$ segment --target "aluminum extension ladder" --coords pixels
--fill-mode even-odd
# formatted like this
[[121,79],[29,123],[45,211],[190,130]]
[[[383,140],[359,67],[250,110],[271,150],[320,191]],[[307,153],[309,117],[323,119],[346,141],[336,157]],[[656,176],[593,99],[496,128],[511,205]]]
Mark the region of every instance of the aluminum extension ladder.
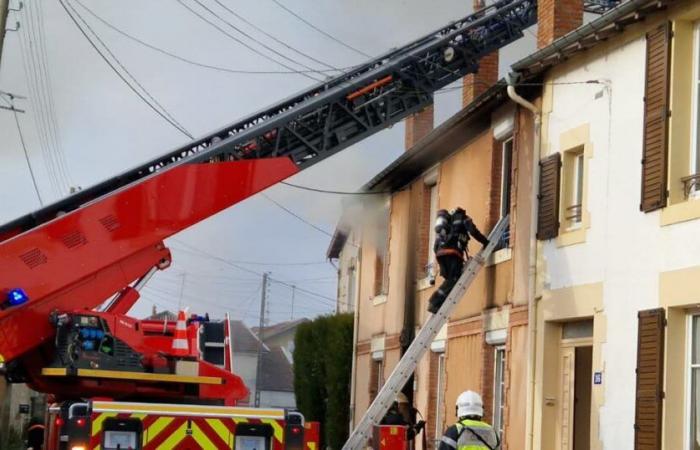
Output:
[[378,393],[376,397],[356,427],[351,433],[342,450],[359,450],[364,447],[371,435],[373,426],[378,425],[394,401],[396,396],[403,388],[415,370],[419,361],[428,349],[437,334],[447,321],[451,312],[460,301],[488,258],[500,241],[503,234],[508,228],[509,219],[506,215],[498,223],[489,236],[489,244],[476,255],[469,260],[464,271],[438,312],[430,317],[423,326]]

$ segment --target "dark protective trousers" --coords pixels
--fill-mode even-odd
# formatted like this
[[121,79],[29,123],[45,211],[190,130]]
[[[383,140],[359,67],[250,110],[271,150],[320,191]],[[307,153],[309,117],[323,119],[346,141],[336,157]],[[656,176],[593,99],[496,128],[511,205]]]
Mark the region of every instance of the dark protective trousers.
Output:
[[429,302],[429,311],[435,313],[443,303],[458,280],[462,273],[464,265],[463,259],[455,255],[444,255],[442,256],[438,256],[437,259],[440,269],[440,273],[444,280],[438,289],[432,295]]

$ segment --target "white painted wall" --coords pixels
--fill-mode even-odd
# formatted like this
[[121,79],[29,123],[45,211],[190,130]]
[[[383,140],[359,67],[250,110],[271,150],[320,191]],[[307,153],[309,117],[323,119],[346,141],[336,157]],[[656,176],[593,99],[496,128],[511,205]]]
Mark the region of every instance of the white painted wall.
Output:
[[[659,211],[647,214],[639,211],[640,197],[645,53],[646,44],[643,37],[594,59],[550,80],[556,83],[585,81],[593,79],[608,80],[608,88],[598,84],[553,85],[553,105],[548,128],[549,153],[560,151],[559,138],[563,132],[589,123],[594,157],[589,161],[588,208],[591,220],[585,243],[557,249],[555,241],[546,242],[543,247],[547,270],[545,286],[552,289],[598,282],[603,282],[604,310],[607,320],[607,341],[603,346],[605,402],[600,412],[600,436],[605,448],[625,450],[633,447],[634,430],[637,311],[658,307],[659,272],[700,265],[700,239],[691,238],[697,234],[698,224],[692,221],[665,227],[660,226]],[[604,89],[604,96],[595,100],[595,94]]]
[[239,353],[234,354],[233,367],[235,373],[242,378],[246,386],[251,391],[251,400],[254,396],[257,367],[257,354]]

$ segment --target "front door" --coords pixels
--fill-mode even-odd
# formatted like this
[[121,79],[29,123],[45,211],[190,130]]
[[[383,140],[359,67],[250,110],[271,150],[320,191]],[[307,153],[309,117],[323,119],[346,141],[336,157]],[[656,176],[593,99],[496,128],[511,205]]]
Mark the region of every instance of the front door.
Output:
[[560,377],[559,394],[560,400],[559,404],[557,434],[557,450],[590,450],[590,436],[592,365],[592,346],[587,343],[581,342],[576,345],[569,343],[560,348],[559,371]]

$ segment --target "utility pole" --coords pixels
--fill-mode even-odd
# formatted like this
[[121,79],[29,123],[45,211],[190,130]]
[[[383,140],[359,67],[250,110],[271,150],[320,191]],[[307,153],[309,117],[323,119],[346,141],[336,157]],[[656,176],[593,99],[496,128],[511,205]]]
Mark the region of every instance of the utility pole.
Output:
[[262,368],[263,343],[265,322],[265,315],[269,272],[263,273],[261,294],[260,311],[258,334],[257,363],[256,374],[254,407],[260,407],[260,387]]
[[0,62],[2,58],[2,52],[5,34],[6,34],[6,24],[8,12],[9,4],[9,0],[0,0]]
[[295,297],[296,287],[294,284],[292,287],[291,307],[291,315],[290,320],[294,321],[294,309]]

